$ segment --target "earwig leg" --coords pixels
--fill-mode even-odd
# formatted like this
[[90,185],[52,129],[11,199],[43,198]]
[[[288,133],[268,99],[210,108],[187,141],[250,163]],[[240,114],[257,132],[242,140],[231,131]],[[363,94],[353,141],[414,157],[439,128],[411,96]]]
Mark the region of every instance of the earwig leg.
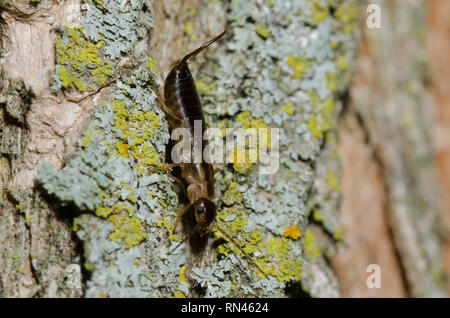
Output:
[[226,232],[226,231],[221,228],[217,223],[218,222],[213,221],[212,224],[218,231],[222,234],[235,246],[242,252],[249,262],[259,270],[263,275],[266,279],[269,279],[267,275],[255,262],[241,246],[231,237]]
[[168,164],[154,167],[155,168],[150,169],[149,173],[152,173],[158,171],[163,171],[171,169],[179,165],[178,163],[170,163],[172,164]]
[[154,87],[152,87],[153,90],[162,108],[166,115],[172,117],[170,118],[180,121],[182,120],[166,105],[164,100],[157,89]]
[[187,198],[187,192],[184,182],[180,179],[176,177],[172,176],[172,179],[177,182],[183,193]]
[[178,210],[175,222],[175,229],[176,229],[179,222],[183,214],[186,212],[192,207],[193,203],[189,203],[184,207],[182,209]]

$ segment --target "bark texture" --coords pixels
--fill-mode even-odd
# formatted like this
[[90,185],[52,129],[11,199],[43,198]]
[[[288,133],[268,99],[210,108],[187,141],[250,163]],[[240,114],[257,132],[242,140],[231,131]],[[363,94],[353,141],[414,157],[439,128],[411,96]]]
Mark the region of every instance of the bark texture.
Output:
[[[344,164],[342,217],[344,232],[348,234],[348,251],[338,255],[334,262],[338,275],[343,277],[342,294],[346,296],[397,297],[403,296],[428,297],[444,296],[445,272],[441,256],[442,244],[448,233],[443,222],[445,215],[441,211],[438,179],[446,182],[445,171],[442,167],[443,151],[448,148],[441,141],[448,137],[433,138],[432,131],[444,129],[444,116],[440,115],[433,120],[433,104],[428,93],[429,65],[436,73],[436,59],[427,60],[425,35],[436,45],[436,37],[443,38],[442,30],[432,33],[426,27],[427,8],[431,10],[428,14],[445,9],[445,5],[420,0],[416,1],[375,1],[381,7],[382,21],[380,30],[363,27],[363,33],[357,79],[351,89],[349,106],[344,112],[340,134],[341,154]],[[371,290],[361,285],[362,278],[368,275],[363,267],[373,263],[381,266],[382,286],[380,290]],[[439,179],[433,166],[434,145],[437,141],[440,145],[437,159]],[[446,71],[441,71],[432,79],[442,85],[441,77]],[[435,89],[441,97],[446,90],[439,86]],[[439,68],[446,69],[445,63],[439,62]],[[356,142],[354,146],[348,147],[349,142]],[[364,187],[359,172],[363,173]],[[442,23],[436,20],[431,26]],[[357,256],[361,261],[353,261]]]

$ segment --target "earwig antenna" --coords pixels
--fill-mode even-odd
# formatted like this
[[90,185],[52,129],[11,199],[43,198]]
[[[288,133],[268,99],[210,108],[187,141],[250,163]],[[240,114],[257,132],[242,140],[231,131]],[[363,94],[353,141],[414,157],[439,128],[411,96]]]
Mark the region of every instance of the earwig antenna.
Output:
[[212,223],[212,225],[222,234],[245,255],[248,261],[253,265],[263,274],[266,279],[269,279],[265,272],[256,264],[253,260],[244,250],[241,246],[224,231],[214,220]]
[[178,249],[181,245],[187,241],[188,237],[189,236],[185,236],[180,243],[176,245],[175,248],[173,248],[170,252],[169,250],[168,254],[171,254]]
[[178,64],[177,67],[181,67],[185,64],[187,64],[190,60],[191,59],[197,55],[213,43],[219,39],[225,34],[226,30],[224,30],[224,31],[212,39],[208,41],[198,48],[185,56]]

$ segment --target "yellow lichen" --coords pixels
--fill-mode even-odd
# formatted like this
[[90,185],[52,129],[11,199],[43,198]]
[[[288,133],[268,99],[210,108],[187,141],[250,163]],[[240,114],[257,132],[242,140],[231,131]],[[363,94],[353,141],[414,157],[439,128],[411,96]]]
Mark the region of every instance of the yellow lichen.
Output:
[[[284,282],[301,279],[302,266],[299,259],[291,256],[289,252],[291,248],[289,239],[285,238],[267,237],[263,237],[259,230],[246,231],[247,223],[247,217],[244,209],[236,205],[222,210],[218,212],[217,221],[230,237],[233,237],[234,242],[225,245],[225,244],[219,246],[219,253],[228,256],[231,252],[243,258],[247,257],[241,251],[242,248],[248,256],[250,256],[255,264],[266,274],[276,277],[279,281]],[[215,230],[214,234],[217,238],[221,238],[228,241],[228,238],[219,231]],[[266,277],[255,267],[251,269],[261,278]],[[240,245],[241,249],[237,247],[236,244]],[[259,252],[257,257],[254,253]]]
[[109,237],[111,241],[115,241],[120,240],[124,243],[127,248],[130,248],[138,244],[143,240],[149,236],[143,232],[142,225],[142,221],[138,218],[133,216],[123,215],[118,217],[116,216],[111,217],[110,220],[114,223],[113,230]]
[[149,56],[148,61],[146,65],[150,70],[155,71],[157,68],[156,62],[151,56],[150,58]]
[[327,73],[325,77],[326,85],[326,86],[331,92],[335,92],[338,88],[339,82],[339,77],[337,74],[331,73]]
[[316,113],[311,115],[311,117],[308,123],[308,128],[312,133],[314,137],[319,138],[323,136],[325,132],[331,129],[334,125],[333,117],[334,107],[334,100],[330,97],[325,100],[326,101],[321,102],[319,97],[315,91],[312,91],[308,94],[310,95],[310,99],[314,109],[316,110]]
[[341,228],[340,227],[336,227],[334,228],[333,239],[337,241],[341,241],[343,238],[343,232]]
[[125,202],[119,202],[110,207],[98,206],[96,209],[96,215],[100,217],[106,218],[110,216],[112,214],[119,214],[123,212],[130,214],[134,212],[133,208],[127,203]]
[[229,186],[227,191],[223,194],[222,200],[225,204],[230,205],[241,202],[243,198],[243,194],[238,189],[239,184],[235,182],[231,182]]
[[289,102],[287,103],[281,107],[281,110],[290,116],[293,116],[295,111],[295,109],[292,103],[293,102]]
[[347,60],[345,56],[341,55],[336,58],[336,64],[341,71],[346,71],[348,69]]
[[310,258],[315,258],[321,255],[321,251],[320,247],[315,244],[316,239],[314,234],[311,230],[307,230],[304,236],[303,243],[303,251],[306,256]]
[[217,84],[215,82],[209,83],[207,82],[206,78],[201,78],[201,79],[196,81],[195,84],[196,84],[196,88],[200,94],[201,93],[203,95],[212,95],[212,91],[215,89]]
[[257,34],[258,34],[265,39],[269,37],[270,33],[270,31],[267,27],[262,24],[257,24],[256,28],[255,30]]
[[[61,81],[64,88],[70,88],[73,84],[81,93],[87,89],[83,79],[90,80],[97,84],[105,84],[108,77],[112,77],[112,63],[109,61],[104,61],[99,51],[104,45],[104,41],[94,43],[87,40],[82,33],[84,27],[73,27],[65,26],[67,33],[67,39],[63,40],[60,36],[56,40],[56,52],[58,65],[58,76]],[[95,86],[89,85],[89,89],[95,89]]]
[[93,263],[85,262],[84,264],[84,268],[89,271],[92,271],[94,269],[94,265]]
[[313,0],[312,3],[311,10],[317,22],[321,22],[322,21],[328,16],[330,12],[329,8],[327,4],[322,4],[321,1],[315,0]]
[[325,219],[325,217],[320,213],[321,212],[317,209],[313,211],[313,219],[318,222],[323,222]]
[[347,33],[351,33],[357,28],[358,24],[358,6],[355,0],[348,1],[344,1],[337,9],[334,15],[338,20],[342,22],[343,26],[343,32]]
[[160,120],[155,113],[150,111],[146,112],[139,111],[129,114],[126,107],[125,100],[114,99],[112,103],[114,113],[115,127],[121,131],[122,131],[124,141],[131,140],[131,144],[128,146],[126,153],[124,143],[118,143],[118,153],[122,155],[125,154],[132,155],[137,162],[137,169],[142,173],[144,170],[149,169],[158,164],[159,157],[155,148],[147,142],[151,141],[160,127]]
[[120,155],[126,158],[129,158],[128,145],[125,143],[123,143],[119,141],[116,143],[116,147]]
[[329,170],[331,171],[328,171],[326,177],[328,186],[335,191],[340,193],[341,191],[341,189],[338,180],[333,171]]
[[306,58],[298,58],[292,55],[290,55],[286,57],[286,61],[289,66],[291,67],[294,72],[294,77],[300,79],[306,71],[308,67],[308,62]]

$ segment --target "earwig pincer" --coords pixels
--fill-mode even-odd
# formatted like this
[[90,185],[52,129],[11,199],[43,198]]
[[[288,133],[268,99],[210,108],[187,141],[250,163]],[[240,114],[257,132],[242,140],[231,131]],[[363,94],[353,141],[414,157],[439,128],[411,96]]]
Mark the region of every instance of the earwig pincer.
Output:
[[[170,132],[178,128],[185,128],[188,134],[191,147],[190,160],[168,165],[169,167],[178,166],[181,168],[181,177],[186,185],[186,192],[189,203],[177,212],[175,226],[184,213],[193,206],[196,225],[196,230],[200,235],[204,235],[208,233],[211,226],[215,228],[236,246],[249,260],[253,264],[267,277],[263,271],[256,265],[248,254],[215,222],[216,212],[216,205],[214,201],[215,192],[214,187],[214,173],[212,164],[204,161],[197,162],[194,157],[196,151],[194,137],[194,122],[201,122],[202,136],[206,129],[205,121],[201,103],[196,87],[194,79],[188,67],[188,62],[210,45],[221,38],[226,33],[224,31],[184,57],[172,67],[165,79],[164,86],[164,97],[163,99],[155,89],[156,94],[169,122]],[[203,150],[207,143],[202,137],[201,146],[201,154],[203,154]]]

